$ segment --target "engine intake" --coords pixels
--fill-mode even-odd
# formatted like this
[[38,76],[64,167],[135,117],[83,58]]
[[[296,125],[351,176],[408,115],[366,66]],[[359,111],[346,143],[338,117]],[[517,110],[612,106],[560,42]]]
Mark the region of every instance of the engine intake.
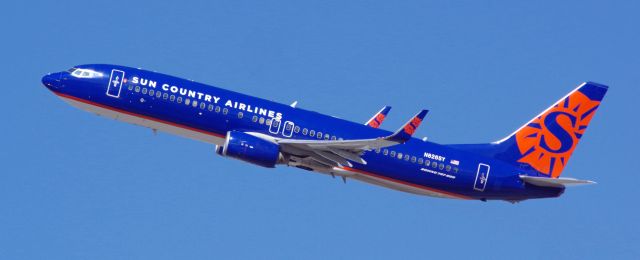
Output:
[[278,162],[280,157],[280,150],[278,144],[260,138],[243,132],[235,131],[228,131],[225,142],[223,146],[216,146],[216,153],[226,157],[230,157],[261,166],[273,169]]

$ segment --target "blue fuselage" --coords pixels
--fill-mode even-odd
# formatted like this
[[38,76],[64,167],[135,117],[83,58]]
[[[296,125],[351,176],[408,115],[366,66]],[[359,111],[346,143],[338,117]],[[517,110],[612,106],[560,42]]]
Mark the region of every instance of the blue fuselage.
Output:
[[[302,109],[192,81],[140,69],[111,65],[84,65],[75,67],[89,69],[99,73],[92,75],[73,75],[68,71],[51,74],[42,79],[46,86],[58,96],[83,108],[91,107],[100,111],[111,111],[115,114],[114,118],[122,117],[124,121],[139,120],[132,122],[154,128],[154,124],[161,124],[176,129],[183,129],[189,137],[221,145],[228,131],[254,132],[278,138],[318,140],[345,140],[375,138],[391,135],[388,131]],[[547,188],[532,186],[521,181],[518,176],[529,171],[507,162],[447,146],[414,138],[406,143],[366,152],[361,156],[368,164],[354,163],[352,167],[346,167],[342,169],[357,175],[386,183],[407,187],[406,191],[416,189],[450,198],[473,199],[497,199],[515,201],[533,198],[556,197],[563,193],[564,188]],[[277,119],[279,124],[271,123]]]

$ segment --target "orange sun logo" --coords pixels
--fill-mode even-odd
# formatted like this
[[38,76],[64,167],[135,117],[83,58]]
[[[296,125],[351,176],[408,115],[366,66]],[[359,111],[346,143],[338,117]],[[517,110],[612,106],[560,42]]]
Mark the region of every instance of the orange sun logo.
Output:
[[600,102],[591,100],[585,95],[579,91],[575,91],[564,99],[560,101],[542,114],[530,122],[522,129],[516,133],[516,140],[519,151],[522,155],[518,162],[526,163],[530,165],[539,172],[557,178],[568,161],[578,142],[584,132]]

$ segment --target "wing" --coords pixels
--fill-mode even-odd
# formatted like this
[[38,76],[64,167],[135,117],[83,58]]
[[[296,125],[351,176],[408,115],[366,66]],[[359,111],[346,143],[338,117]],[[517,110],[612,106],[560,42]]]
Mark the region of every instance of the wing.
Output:
[[366,164],[366,161],[361,156],[364,151],[373,150],[404,143],[411,139],[412,135],[423,120],[429,110],[422,110],[398,130],[391,135],[387,136],[369,139],[341,140],[312,140],[290,139],[274,139],[279,144],[283,152],[312,160],[316,163],[329,167],[344,166],[353,166],[351,162]]
[[365,124],[373,128],[379,128],[382,123],[391,109],[391,106],[384,106],[380,111],[375,114],[372,118],[368,120]]

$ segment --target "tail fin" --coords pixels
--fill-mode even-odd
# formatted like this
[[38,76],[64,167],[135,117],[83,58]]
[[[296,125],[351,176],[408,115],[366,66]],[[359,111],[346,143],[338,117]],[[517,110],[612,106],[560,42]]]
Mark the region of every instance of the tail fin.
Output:
[[532,119],[510,135],[499,141],[490,144],[468,145],[453,145],[453,147],[474,151],[513,163],[533,168],[542,176],[558,178],[584,133],[590,121],[607,91],[607,86],[591,82],[587,82],[582,84],[537,116]]

